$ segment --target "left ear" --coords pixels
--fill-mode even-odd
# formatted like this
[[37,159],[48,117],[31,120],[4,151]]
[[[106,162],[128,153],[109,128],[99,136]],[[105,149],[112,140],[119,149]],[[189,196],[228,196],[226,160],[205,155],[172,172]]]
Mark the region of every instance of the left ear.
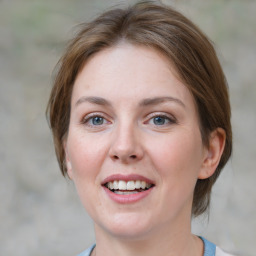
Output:
[[218,165],[222,155],[225,145],[226,135],[225,130],[221,128],[217,128],[217,129],[213,131],[210,135],[209,144],[208,148],[205,148],[205,152],[203,161],[198,177],[198,179],[204,179],[208,178],[213,175]]

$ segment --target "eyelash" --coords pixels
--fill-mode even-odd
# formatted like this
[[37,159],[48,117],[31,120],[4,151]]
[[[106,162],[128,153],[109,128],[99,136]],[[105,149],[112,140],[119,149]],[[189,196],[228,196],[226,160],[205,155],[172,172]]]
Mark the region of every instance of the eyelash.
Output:
[[[86,116],[82,119],[81,124],[87,125],[88,126],[92,128],[99,128],[103,126],[104,124],[109,123],[111,123],[100,113],[93,113]],[[167,126],[172,124],[176,124],[177,122],[176,118],[172,117],[169,115],[161,113],[153,113],[149,115],[146,122],[144,123],[146,124],[150,123],[150,121],[157,117],[162,118],[164,119],[165,123],[163,124],[151,124],[151,125],[159,127],[162,126]],[[94,124],[92,124],[89,122],[94,120],[92,119],[97,117],[103,119],[103,123],[98,125]],[[166,122],[167,120],[167,124]]]
[[[108,122],[106,118],[104,117],[105,116],[99,113],[93,113],[91,114],[90,114],[86,116],[82,119],[81,124],[83,124],[93,128],[96,127],[100,127]],[[104,123],[102,124],[97,125],[89,123],[89,122],[93,120],[93,118],[97,118],[95,117],[102,118]]]
[[159,117],[165,119],[166,122],[167,120],[167,123],[156,125],[158,124],[153,124],[151,125],[160,126],[165,126],[173,124],[176,124],[177,122],[176,118],[173,117],[169,115],[161,113],[154,113],[150,114],[147,122],[145,123],[148,123],[155,118]]

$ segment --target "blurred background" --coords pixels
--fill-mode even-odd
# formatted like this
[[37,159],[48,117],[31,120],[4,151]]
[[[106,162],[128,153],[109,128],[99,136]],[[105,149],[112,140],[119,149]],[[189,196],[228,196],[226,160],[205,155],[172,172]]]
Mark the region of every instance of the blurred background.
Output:
[[[73,27],[84,21],[88,21],[108,7],[118,4],[134,3],[136,1],[64,0],[0,0],[0,173],[0,255],[16,256],[75,255],[94,242],[93,224],[78,200],[73,184],[61,176],[55,157],[51,135],[45,116],[45,110],[52,83],[52,71],[67,42],[74,34]],[[255,256],[256,246],[256,194],[255,190],[256,180],[255,162],[256,154],[256,93],[255,79],[256,69],[256,1],[251,0],[184,0],[166,1],[164,3],[174,6],[193,21],[214,41],[230,87],[230,95],[233,114],[232,119],[234,138],[234,150],[232,158],[223,172],[214,188],[210,216],[197,219],[193,222],[193,231],[204,236],[229,251],[244,256]]]

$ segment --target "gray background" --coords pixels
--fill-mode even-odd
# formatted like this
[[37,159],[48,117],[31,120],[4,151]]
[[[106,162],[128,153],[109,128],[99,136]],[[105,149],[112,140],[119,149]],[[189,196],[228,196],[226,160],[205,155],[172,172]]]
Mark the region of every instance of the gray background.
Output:
[[[47,255],[74,255],[84,249],[94,241],[93,225],[79,201],[72,183],[61,177],[55,158],[51,135],[45,117],[45,109],[51,86],[51,73],[67,42],[73,35],[72,28],[79,23],[90,19],[108,7],[121,1],[43,0],[0,0],[0,7],[0,206],[0,255],[32,255],[36,256]],[[211,1],[199,0],[189,1],[181,0],[179,1],[162,1],[174,6],[198,24],[214,42],[229,83],[233,114],[232,118],[234,137],[234,150],[232,158],[214,188],[210,218],[202,217],[196,220],[193,225],[194,232],[203,235],[224,248],[239,255],[248,256],[256,255],[256,199],[255,186],[256,174],[255,169],[256,145],[256,89],[255,85],[256,63],[256,1],[221,0]]]

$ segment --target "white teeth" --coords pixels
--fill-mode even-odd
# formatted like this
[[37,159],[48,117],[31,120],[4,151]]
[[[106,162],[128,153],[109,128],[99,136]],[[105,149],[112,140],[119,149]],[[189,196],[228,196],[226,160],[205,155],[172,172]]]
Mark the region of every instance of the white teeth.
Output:
[[135,190],[135,185],[134,181],[128,181],[127,184],[127,190]]
[[141,184],[142,189],[145,189],[146,187],[146,182],[144,181],[142,181]]
[[117,190],[115,191],[114,192],[114,193],[122,195],[126,195],[140,193],[136,191],[128,191],[130,192],[126,191],[128,192],[122,191]]
[[108,184],[108,188],[111,190],[115,189],[114,188],[113,182],[109,182]]
[[119,183],[119,185],[118,189],[121,190],[127,190],[127,186],[125,181],[120,180]]
[[[113,183],[113,189],[117,190],[118,188],[119,190],[119,182],[115,180]],[[109,187],[108,186],[108,188],[109,188]]]
[[136,189],[140,189],[141,185],[141,182],[138,180],[136,180],[135,183],[135,187]]
[[143,189],[143,190],[147,188],[147,189],[151,187],[153,185],[144,181],[136,180],[137,181],[130,180],[132,181],[127,181],[127,182],[122,180],[118,181],[119,180],[116,180],[112,182],[108,182],[105,186],[111,190],[123,190],[121,191],[127,190],[132,191],[136,189]]

